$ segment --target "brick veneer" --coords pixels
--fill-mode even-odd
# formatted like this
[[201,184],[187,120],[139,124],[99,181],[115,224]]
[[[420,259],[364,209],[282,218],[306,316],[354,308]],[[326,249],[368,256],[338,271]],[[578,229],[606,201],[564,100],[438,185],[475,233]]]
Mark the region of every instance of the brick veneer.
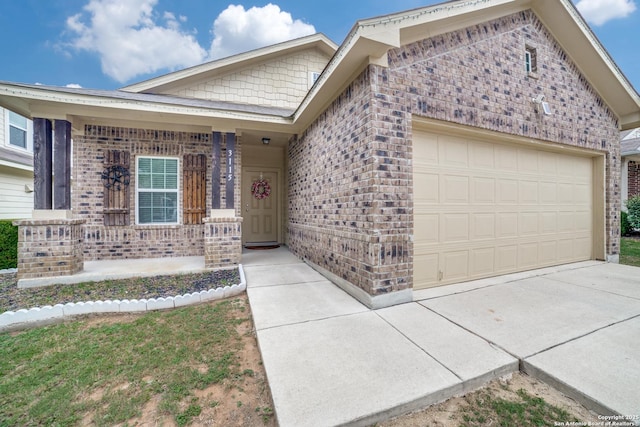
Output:
[[[210,133],[199,133],[102,126],[86,125],[82,134],[74,135],[74,173],[72,203],[74,217],[85,219],[84,234],[84,255],[87,260],[158,257],[199,256],[204,255],[205,225],[135,225],[136,155],[179,157],[182,169],[182,155],[205,153],[207,158],[206,186],[207,190],[206,215],[211,215],[212,138]],[[105,152],[112,149],[127,150],[131,154],[130,176],[130,224],[125,226],[105,226],[103,219],[103,186],[100,175],[102,171]],[[235,210],[239,213],[240,205],[241,142],[238,137],[236,152]],[[225,180],[221,178],[222,207],[226,204]],[[221,157],[226,159],[226,149],[223,143]],[[180,178],[180,195],[184,189]],[[179,217],[182,217],[181,197]]]
[[19,280],[46,277],[72,275],[82,270],[84,261],[83,252],[83,237],[82,228],[85,220],[73,219],[52,219],[50,220],[22,220],[13,222],[19,227],[18,242],[18,271],[17,276]]
[[640,195],[640,164],[635,161],[628,161],[628,198]]
[[[427,39],[389,51],[389,68],[369,65],[306,131],[291,141],[289,148],[289,191],[288,226],[290,248],[297,253],[374,296],[412,287],[413,219],[411,148],[413,117],[421,117],[599,151],[606,155],[606,253],[611,256],[619,253],[620,163],[617,119],[532,12],[526,11],[458,31]],[[538,72],[536,76],[528,75],[524,69],[525,45],[537,48]],[[531,99],[543,93],[554,112],[550,117],[535,113]]]
[[238,265],[241,261],[242,247],[241,241],[242,239],[242,217],[236,217],[230,218],[224,217],[220,218],[204,218],[204,246],[205,268],[233,267]]

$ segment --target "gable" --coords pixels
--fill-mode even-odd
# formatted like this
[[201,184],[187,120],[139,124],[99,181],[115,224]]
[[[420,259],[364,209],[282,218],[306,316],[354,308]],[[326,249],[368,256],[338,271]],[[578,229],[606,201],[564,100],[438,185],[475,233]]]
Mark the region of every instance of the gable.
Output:
[[268,59],[263,62],[248,65],[223,73],[206,73],[194,82],[190,79],[185,82],[179,81],[154,93],[209,100],[283,108],[294,110],[306,95],[313,82],[312,77],[314,72],[320,74],[330,59],[329,55],[317,49],[303,50]]

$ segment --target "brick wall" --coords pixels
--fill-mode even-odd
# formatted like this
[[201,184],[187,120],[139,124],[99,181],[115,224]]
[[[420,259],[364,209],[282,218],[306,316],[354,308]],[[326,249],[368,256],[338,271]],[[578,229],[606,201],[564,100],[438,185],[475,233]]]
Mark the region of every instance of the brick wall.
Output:
[[19,227],[18,242],[18,279],[25,279],[55,276],[63,276],[72,275],[82,270],[83,262],[82,225],[85,221],[75,219],[71,220],[27,220],[15,221]]
[[[182,155],[203,153],[207,155],[206,190],[206,217],[211,213],[211,202],[212,138],[210,133],[198,133],[86,125],[82,135],[74,135],[73,141],[74,159],[72,202],[73,216],[87,221],[84,227],[84,252],[86,260],[175,256],[202,256],[204,252],[204,225],[135,225],[136,155],[178,157],[182,177]],[[125,226],[105,226],[103,216],[104,188],[100,176],[103,170],[105,151],[113,149],[129,151],[131,156],[130,171],[131,178],[129,196],[130,224]],[[236,144],[236,155],[235,210],[239,212],[241,144],[239,138]],[[222,207],[226,203],[225,180],[221,178]],[[180,178],[179,218],[182,218],[182,198],[183,184]],[[226,158],[226,150],[223,143],[222,158]]]
[[640,163],[633,161],[628,161],[628,198],[640,195]]
[[[389,52],[389,68],[370,65],[305,132],[291,142],[289,149],[289,229],[291,250],[374,295],[412,287],[412,207],[411,128],[413,115],[547,141],[606,152],[606,200],[607,254],[619,253],[619,150],[617,120],[532,12],[522,12],[481,25],[427,39]],[[538,73],[535,78],[524,71],[525,44],[537,48]],[[546,116],[535,113],[530,99],[543,93],[555,114]]]
[[205,248],[204,252],[206,268],[232,267],[237,265],[241,262],[242,248],[241,240],[242,238],[242,218],[238,217],[232,218],[205,218],[204,222],[205,234]]

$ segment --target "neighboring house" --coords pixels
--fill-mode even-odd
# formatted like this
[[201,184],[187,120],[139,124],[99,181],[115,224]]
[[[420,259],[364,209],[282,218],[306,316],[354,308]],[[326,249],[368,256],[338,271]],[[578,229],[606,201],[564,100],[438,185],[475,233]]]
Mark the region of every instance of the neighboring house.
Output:
[[30,218],[33,210],[33,152],[32,121],[9,110],[0,108],[0,219],[15,219]]
[[622,189],[621,193],[622,199],[622,209],[626,211],[626,200],[635,196],[640,195],[640,128],[627,131],[621,132],[621,150],[622,164],[621,168],[622,182]]
[[[569,0],[464,0],[358,21],[340,47],[318,34],[175,72],[114,91],[50,87],[0,82],[0,104],[34,118],[36,219],[21,222],[20,279],[73,273],[81,269],[83,260],[204,255],[209,268],[239,263],[241,243],[281,242],[370,307],[378,307],[412,300],[412,290],[589,259],[617,261],[619,252],[620,131],[640,126],[640,98]],[[73,135],[73,181],[70,148]],[[57,177],[51,197],[51,174]],[[51,144],[57,161],[50,161]]]

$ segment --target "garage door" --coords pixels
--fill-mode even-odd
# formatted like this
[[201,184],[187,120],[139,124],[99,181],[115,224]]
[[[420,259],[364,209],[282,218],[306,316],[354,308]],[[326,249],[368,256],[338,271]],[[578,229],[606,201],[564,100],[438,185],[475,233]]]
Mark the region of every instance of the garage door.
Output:
[[413,152],[414,204],[414,288],[418,289],[485,277],[590,259],[592,258],[593,200],[593,160],[589,157],[547,151],[529,146],[425,132],[414,132]]

